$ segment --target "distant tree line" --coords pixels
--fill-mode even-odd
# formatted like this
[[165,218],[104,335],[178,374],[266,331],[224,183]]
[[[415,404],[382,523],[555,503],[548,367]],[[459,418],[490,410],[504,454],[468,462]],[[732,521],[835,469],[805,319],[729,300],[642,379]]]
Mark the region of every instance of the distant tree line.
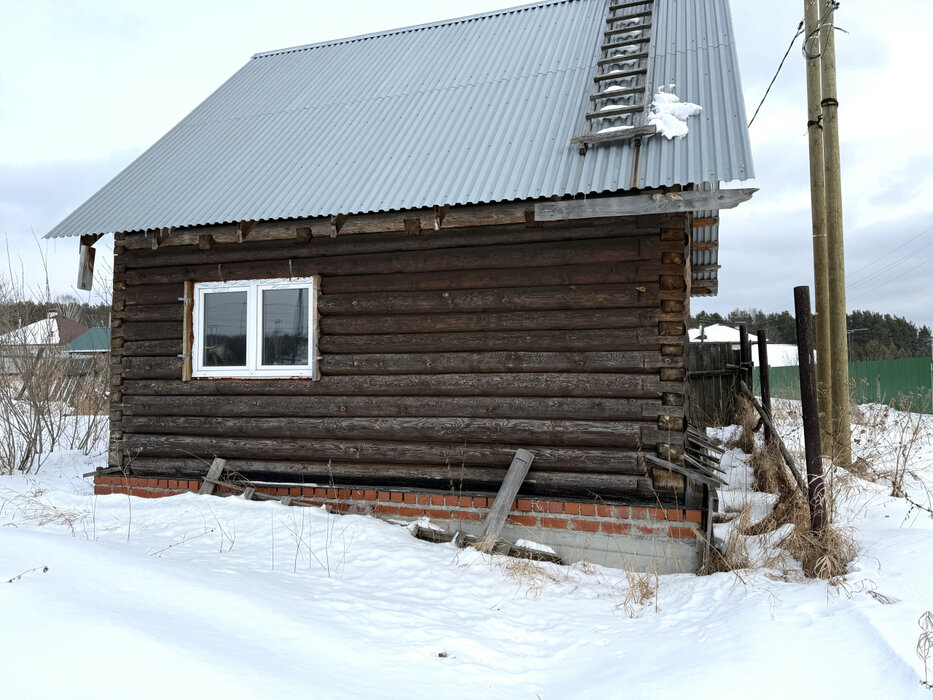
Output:
[[4,332],[33,323],[48,317],[49,313],[53,311],[57,312],[64,316],[90,327],[109,327],[111,306],[107,303],[93,304],[82,302],[70,295],[58,297],[52,301],[38,302],[31,300],[23,300],[0,302],[0,325],[5,326]]
[[[847,316],[847,327],[849,331],[849,361],[863,361],[928,356],[931,352],[931,329],[924,325],[919,328],[913,323],[901,317],[869,311],[856,310]],[[699,328],[701,324],[706,325],[722,324],[735,327],[740,322],[746,322],[749,332],[757,332],[760,328],[766,331],[769,343],[796,343],[796,322],[791,312],[765,313],[757,308],[742,309],[736,308],[725,316],[703,311],[690,318],[691,328]]]

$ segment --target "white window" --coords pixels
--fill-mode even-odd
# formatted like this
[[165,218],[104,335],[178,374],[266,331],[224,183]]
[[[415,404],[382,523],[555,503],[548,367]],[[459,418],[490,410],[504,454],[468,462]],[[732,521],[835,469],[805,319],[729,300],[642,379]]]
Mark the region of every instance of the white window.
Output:
[[193,341],[191,350],[192,376],[206,378],[317,378],[316,317],[316,293],[319,286],[317,277],[195,283],[192,316]]

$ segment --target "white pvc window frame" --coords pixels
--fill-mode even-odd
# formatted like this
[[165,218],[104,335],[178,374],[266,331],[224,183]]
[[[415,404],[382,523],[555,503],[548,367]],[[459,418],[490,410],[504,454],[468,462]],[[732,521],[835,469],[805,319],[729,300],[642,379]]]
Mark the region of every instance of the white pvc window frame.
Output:
[[[193,337],[191,350],[192,378],[238,379],[247,378],[288,379],[292,378],[319,379],[318,333],[317,310],[320,281],[319,276],[296,278],[244,280],[194,283],[194,294],[192,314]],[[303,365],[261,365],[263,329],[262,308],[262,291],[283,289],[308,289],[308,363]],[[204,297],[211,293],[246,291],[247,295],[246,328],[246,364],[242,366],[205,366],[203,358],[205,339]]]

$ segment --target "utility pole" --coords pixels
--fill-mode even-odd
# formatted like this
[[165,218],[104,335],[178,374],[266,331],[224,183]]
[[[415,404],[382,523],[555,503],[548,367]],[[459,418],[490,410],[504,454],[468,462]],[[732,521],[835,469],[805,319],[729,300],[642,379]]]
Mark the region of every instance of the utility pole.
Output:
[[827,244],[829,273],[830,318],[832,422],[833,455],[837,465],[848,468],[851,464],[851,432],[849,406],[849,390],[844,251],[841,183],[834,36],[834,0],[823,0],[821,21],[821,66],[825,187]]
[[823,142],[820,101],[821,95],[819,17],[819,0],[804,0],[805,10],[805,40],[804,51],[806,58],[807,101],[811,202],[813,259],[815,284],[814,288],[816,313],[817,385],[820,425],[823,440],[827,445],[831,444],[832,427],[831,368],[829,275],[826,230]]

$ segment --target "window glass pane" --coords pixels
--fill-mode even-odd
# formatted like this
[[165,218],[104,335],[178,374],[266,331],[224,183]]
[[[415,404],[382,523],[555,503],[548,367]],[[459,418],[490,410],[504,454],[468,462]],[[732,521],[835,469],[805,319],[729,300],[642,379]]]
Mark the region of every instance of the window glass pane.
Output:
[[309,365],[308,348],[309,344],[308,311],[309,289],[262,290],[262,322],[263,326],[262,343],[262,365]]
[[218,292],[206,293],[203,297],[204,315],[203,338],[204,336],[203,367],[242,367],[246,365],[247,299],[247,291],[235,292]]

